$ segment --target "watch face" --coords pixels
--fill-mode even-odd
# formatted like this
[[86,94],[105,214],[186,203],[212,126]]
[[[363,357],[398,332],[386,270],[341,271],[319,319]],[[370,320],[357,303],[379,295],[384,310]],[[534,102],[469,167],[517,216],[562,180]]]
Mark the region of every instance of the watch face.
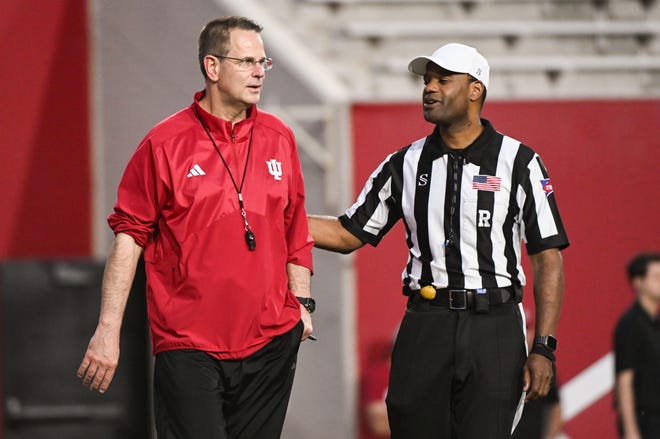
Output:
[[534,344],[538,344],[544,346],[548,349],[552,351],[555,351],[558,343],[556,338],[551,335],[547,335],[549,336],[539,336],[535,337]]

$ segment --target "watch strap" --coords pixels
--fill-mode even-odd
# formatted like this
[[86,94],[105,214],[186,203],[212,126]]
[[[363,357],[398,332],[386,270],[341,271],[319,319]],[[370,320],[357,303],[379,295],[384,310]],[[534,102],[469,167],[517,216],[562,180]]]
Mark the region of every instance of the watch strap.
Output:
[[306,297],[296,296],[297,301],[298,300],[300,304],[304,306],[307,311],[311,314],[315,311],[316,303],[314,299],[310,297]]
[[532,347],[531,352],[529,353],[541,355],[547,358],[553,363],[557,360],[555,355],[549,348],[542,344],[537,344],[535,343]]

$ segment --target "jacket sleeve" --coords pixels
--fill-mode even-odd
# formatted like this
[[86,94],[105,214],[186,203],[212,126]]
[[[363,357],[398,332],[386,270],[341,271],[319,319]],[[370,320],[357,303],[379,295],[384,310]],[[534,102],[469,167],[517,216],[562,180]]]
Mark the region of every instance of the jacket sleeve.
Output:
[[139,146],[127,165],[119,185],[116,203],[114,207],[114,211],[107,219],[109,225],[115,234],[125,233],[133,237],[138,244],[144,248],[151,239],[155,231],[159,215],[165,199],[166,187],[160,177],[153,146],[149,138],[146,138]]
[[305,192],[303,175],[294,137],[290,132],[291,152],[291,164],[292,172],[291,183],[289,187],[289,196],[288,205],[285,210],[285,218],[286,236],[288,252],[287,262],[293,264],[307,267],[311,271],[313,271],[312,257],[313,241],[308,229],[307,216],[305,206]]

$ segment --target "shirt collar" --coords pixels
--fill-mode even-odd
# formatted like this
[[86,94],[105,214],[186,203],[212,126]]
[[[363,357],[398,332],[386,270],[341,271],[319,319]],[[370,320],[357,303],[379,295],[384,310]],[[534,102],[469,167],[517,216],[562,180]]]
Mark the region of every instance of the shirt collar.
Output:
[[657,313],[653,316],[649,314],[639,300],[635,300],[634,306],[639,314],[644,315],[646,319],[647,319],[652,323],[658,325],[660,325],[660,317]]
[[465,148],[460,150],[451,149],[446,144],[442,138],[439,126],[436,126],[433,132],[429,137],[431,147],[435,149],[439,157],[451,153],[459,153],[469,162],[480,165],[487,148],[493,137],[498,134],[487,119],[482,118],[481,123],[484,128],[482,132],[472,144]]

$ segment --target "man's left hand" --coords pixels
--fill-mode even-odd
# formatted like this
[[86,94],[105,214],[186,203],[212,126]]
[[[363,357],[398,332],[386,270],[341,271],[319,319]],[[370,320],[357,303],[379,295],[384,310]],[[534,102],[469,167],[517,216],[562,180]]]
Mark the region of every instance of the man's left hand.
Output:
[[544,397],[548,394],[551,384],[553,373],[552,362],[547,358],[538,354],[531,353],[528,357],[525,364],[523,374],[523,390],[527,392],[526,401],[529,401]]
[[303,305],[300,305],[301,313],[301,318],[304,324],[304,328],[301,340],[302,341],[306,340],[311,335],[313,331],[313,327],[311,315]]

